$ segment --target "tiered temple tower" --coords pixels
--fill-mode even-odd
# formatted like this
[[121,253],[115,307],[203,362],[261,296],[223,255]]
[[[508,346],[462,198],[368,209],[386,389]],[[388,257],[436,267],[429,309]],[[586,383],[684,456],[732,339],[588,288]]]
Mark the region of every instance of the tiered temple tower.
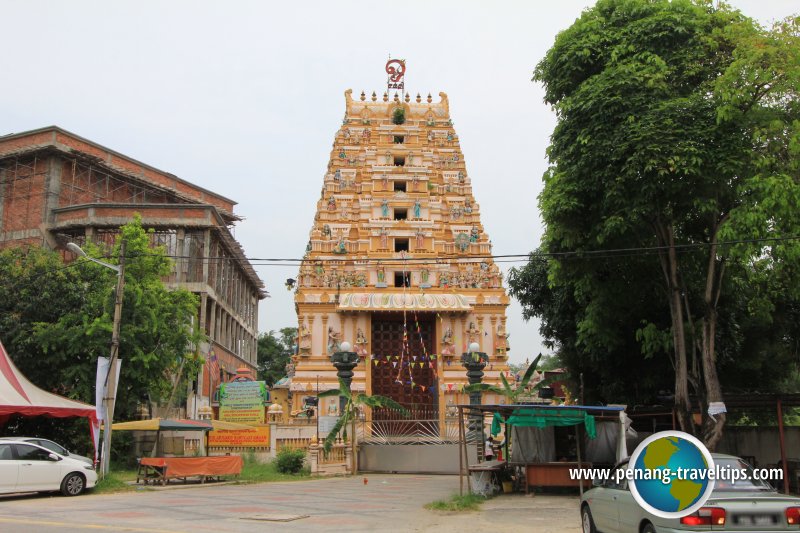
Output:
[[[388,95],[353,98],[351,89],[345,92],[346,113],[341,127],[336,134],[304,259],[300,269],[295,299],[298,318],[298,353],[290,366],[292,409],[299,410],[304,397],[313,393],[338,386],[335,370],[328,357],[346,340],[360,356],[351,389],[389,396],[412,409],[443,419],[449,405],[469,402],[461,390],[467,379],[459,357],[475,341],[489,357],[484,382],[498,383],[500,372],[507,372],[508,340],[505,311],[508,302],[500,271],[491,258],[491,243],[481,222],[479,206],[472,194],[471,181],[450,116],[447,94],[440,93],[441,101]],[[333,398],[320,405],[320,414],[332,414],[338,402]],[[489,394],[483,402],[500,401]]]

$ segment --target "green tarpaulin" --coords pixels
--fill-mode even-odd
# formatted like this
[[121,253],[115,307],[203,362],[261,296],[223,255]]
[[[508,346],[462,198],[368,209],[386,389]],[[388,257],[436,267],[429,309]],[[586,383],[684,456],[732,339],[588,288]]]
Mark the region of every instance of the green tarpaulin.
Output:
[[[517,426],[543,428],[551,426],[570,426],[584,423],[587,435],[592,439],[596,438],[595,419],[584,410],[564,408],[552,409],[530,408],[522,408],[515,410],[505,423]],[[500,432],[500,425],[504,422],[499,413],[495,413],[493,418],[491,432],[494,436]]]

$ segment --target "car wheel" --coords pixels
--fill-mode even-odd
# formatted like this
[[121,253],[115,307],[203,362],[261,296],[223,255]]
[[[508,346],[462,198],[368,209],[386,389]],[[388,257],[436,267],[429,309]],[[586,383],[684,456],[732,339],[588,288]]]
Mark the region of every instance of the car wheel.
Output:
[[655,528],[652,524],[648,522],[642,527],[641,532],[642,533],[657,533]]
[[61,491],[64,496],[76,496],[80,494],[84,491],[86,485],[84,477],[78,473],[69,473],[63,480],[61,486]]
[[582,520],[582,533],[597,533],[593,520],[591,512],[588,505],[584,505],[581,512]]

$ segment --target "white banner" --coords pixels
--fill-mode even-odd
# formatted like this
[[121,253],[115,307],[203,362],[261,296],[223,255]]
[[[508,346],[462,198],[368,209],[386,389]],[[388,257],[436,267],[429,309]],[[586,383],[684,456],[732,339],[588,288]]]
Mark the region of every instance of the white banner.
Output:
[[[105,357],[98,357],[97,363],[96,386],[96,411],[98,420],[101,424],[105,419],[105,407],[104,400],[107,394],[106,379],[109,369],[109,358]],[[118,384],[121,365],[121,360],[117,360],[115,382]]]

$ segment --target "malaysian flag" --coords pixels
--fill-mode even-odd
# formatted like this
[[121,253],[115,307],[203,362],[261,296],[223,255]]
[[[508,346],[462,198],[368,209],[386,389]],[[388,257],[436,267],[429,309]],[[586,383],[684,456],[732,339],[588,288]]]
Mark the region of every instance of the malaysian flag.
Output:
[[211,349],[208,355],[207,364],[211,378],[212,387],[214,382],[219,380],[220,373],[220,369],[217,357],[215,351]]

